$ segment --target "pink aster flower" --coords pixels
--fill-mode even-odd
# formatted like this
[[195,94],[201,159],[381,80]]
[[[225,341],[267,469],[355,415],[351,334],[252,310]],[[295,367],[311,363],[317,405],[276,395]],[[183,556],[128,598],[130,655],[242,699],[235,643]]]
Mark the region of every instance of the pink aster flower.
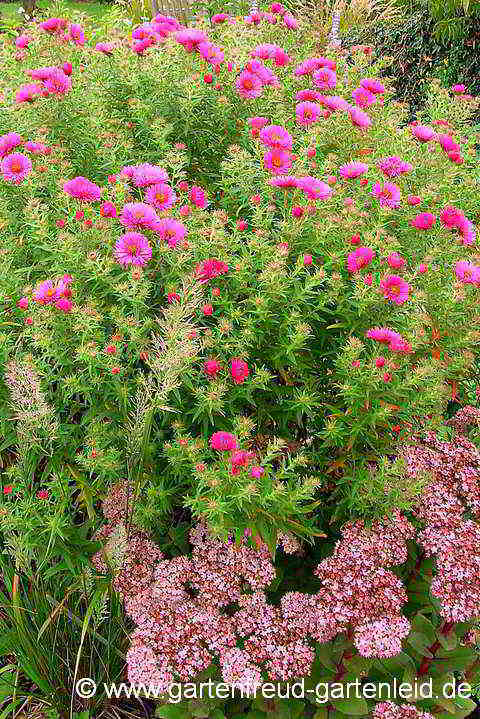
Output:
[[220,431],[213,434],[210,439],[210,445],[212,449],[219,451],[231,451],[237,449],[237,440],[235,436],[230,433],[222,431]]
[[286,150],[291,150],[293,146],[293,140],[291,136],[284,127],[277,125],[269,125],[262,128],[259,135],[259,139],[267,146],[273,148],[280,148]]
[[436,133],[435,133],[434,129],[429,126],[419,125],[411,127],[412,135],[418,140],[422,142],[427,142],[431,140],[435,137]]
[[41,155],[50,154],[51,150],[44,144],[31,141],[27,141],[24,146],[25,150],[35,155]]
[[381,94],[385,93],[385,86],[381,82],[376,79],[372,78],[365,78],[360,81],[360,86],[364,88],[370,92],[374,94]]
[[226,13],[219,13],[214,15],[213,15],[211,19],[212,24],[219,24],[225,22],[228,18],[228,14]]
[[250,99],[258,97],[262,94],[262,90],[263,84],[259,77],[253,73],[245,70],[241,72],[236,81],[236,88],[240,96],[246,99]]
[[59,31],[65,29],[67,25],[67,20],[63,18],[57,18],[53,17],[55,18],[50,18],[43,22],[39,24],[39,27],[47,32],[51,33]]
[[439,143],[445,152],[458,151],[460,150],[460,146],[454,141],[450,135],[446,134],[439,134],[436,138]]
[[72,302],[66,298],[62,297],[56,301],[54,305],[56,309],[58,309],[66,313],[70,312],[73,306]]
[[211,359],[204,362],[204,370],[207,375],[214,378],[216,377],[218,373],[222,368],[219,362],[215,359]]
[[380,286],[383,291],[384,297],[398,304],[402,304],[409,299],[409,284],[399,276],[395,275],[389,275],[380,284]]
[[112,55],[115,46],[114,43],[110,42],[97,42],[94,48],[97,52],[101,52],[106,55]]
[[199,186],[193,185],[190,190],[189,194],[189,198],[192,203],[198,208],[205,209],[208,203],[206,194],[204,189]]
[[361,110],[357,108],[352,108],[349,113],[351,121],[353,125],[362,129],[365,129],[371,126],[372,121],[368,114]]
[[75,178],[66,182],[63,187],[64,192],[74,198],[79,199],[85,202],[92,202],[100,200],[101,196],[101,188],[86,178],[81,176]]
[[440,220],[443,226],[450,228],[458,228],[465,217],[464,213],[459,209],[452,206],[446,206],[442,211],[440,215]]
[[69,34],[70,38],[74,41],[77,46],[84,46],[85,42],[84,28],[80,24],[76,23],[71,23],[69,30]]
[[455,273],[457,280],[465,284],[475,284],[480,282],[480,268],[467,261],[458,261],[455,266]]
[[347,263],[347,267],[349,272],[353,274],[366,267],[370,264],[373,258],[375,253],[371,249],[367,247],[360,247],[348,254]]
[[465,93],[464,92],[466,88],[467,87],[463,84],[456,84],[452,86],[452,91],[457,94]]
[[60,96],[64,95],[72,88],[72,83],[69,77],[59,68],[54,68],[52,71],[44,81],[44,84],[49,93]]
[[282,15],[286,12],[286,8],[280,3],[276,2],[273,2],[271,6],[271,12],[276,14],[280,14]]
[[405,266],[406,260],[402,257],[397,252],[393,252],[388,255],[387,260],[388,265],[393,269],[399,269]]
[[422,198],[418,196],[414,195],[408,195],[407,199],[407,203],[412,206],[415,206],[422,203]]
[[243,360],[236,358],[231,361],[231,374],[233,381],[237,384],[243,384],[243,383],[249,374],[249,369],[247,363]]
[[183,223],[173,218],[161,218],[157,224],[156,231],[161,239],[166,242],[167,242],[170,247],[176,247],[181,242],[183,242],[187,234],[187,228]]
[[322,67],[314,72],[312,77],[315,85],[322,90],[327,90],[336,88],[337,81],[336,72],[332,70],[327,67]]
[[195,274],[201,285],[207,282],[211,279],[213,279],[220,275],[228,272],[228,265],[222,261],[212,258],[203,261],[196,266],[195,270]]
[[250,126],[252,129],[261,130],[264,126],[268,124],[268,119],[264,117],[258,116],[254,116],[256,117],[252,117],[248,118],[248,122]]
[[255,478],[258,479],[265,473],[265,469],[263,467],[259,466],[252,466],[250,471],[250,475]]
[[32,170],[32,163],[28,157],[20,153],[13,153],[3,158],[1,165],[1,170],[4,180],[16,184],[21,184],[26,178]]
[[301,102],[305,101],[316,102],[320,102],[324,97],[320,92],[312,89],[304,89],[306,90],[301,90],[297,92],[295,97],[296,101]]
[[326,96],[317,102],[323,105],[327,108],[332,112],[340,110],[351,112],[355,111],[361,113],[367,117],[366,113],[364,113],[356,108],[352,107],[343,97],[339,96]]
[[366,331],[366,337],[384,344],[387,344],[392,351],[396,351],[402,353],[411,353],[411,346],[404,340],[400,334],[386,327],[376,327]]
[[33,299],[38,303],[44,305],[50,304],[58,299],[56,295],[56,290],[51,280],[46,280],[41,282],[38,286],[33,292]]
[[460,234],[463,239],[463,245],[471,245],[475,244],[476,238],[476,231],[474,226],[472,222],[465,217],[463,221],[460,224],[459,228]]
[[283,189],[296,188],[298,187],[298,180],[295,176],[287,175],[279,175],[269,179],[268,182],[269,185]]
[[300,103],[296,105],[296,119],[297,123],[301,125],[306,127],[312,125],[317,119],[321,112],[321,106],[317,104],[307,101]]
[[128,232],[118,239],[116,243],[114,255],[118,263],[125,265],[132,264],[138,266],[143,266],[152,258],[152,250],[147,239],[142,233],[134,232]]
[[133,183],[136,187],[145,187],[151,185],[168,181],[168,173],[161,167],[147,163],[143,163],[132,168],[131,178]]
[[22,138],[17,132],[11,132],[0,136],[0,158],[4,157],[13,149],[18,146],[22,144]]
[[275,148],[264,154],[264,167],[275,174],[283,174],[291,168],[293,163],[289,152],[279,148]]
[[33,102],[34,99],[43,93],[42,87],[37,84],[29,83],[21,86],[17,91],[15,97],[15,101],[18,105],[23,102]]
[[395,209],[399,207],[401,195],[400,188],[393,183],[385,182],[383,186],[378,182],[373,185],[371,193],[375,198],[379,199],[380,206]]
[[358,177],[364,174],[368,171],[368,165],[364,163],[356,161],[353,161],[343,165],[339,169],[339,174],[345,179],[353,179]]
[[273,58],[277,67],[284,67],[288,65],[291,61],[291,59],[288,55],[283,48],[277,48],[274,53]]
[[297,29],[298,27],[298,22],[291,13],[287,12],[283,15],[283,21],[287,28],[292,29]]
[[352,96],[355,102],[358,107],[363,108],[370,106],[376,102],[376,96],[364,87],[359,87],[352,92]]
[[412,170],[414,166],[397,156],[389,156],[391,157],[381,158],[377,163],[377,167],[388,177],[394,177],[408,172]]
[[100,208],[100,215],[103,217],[115,218],[117,217],[117,213],[115,205],[111,202],[107,201]]
[[15,44],[17,48],[22,49],[28,47],[29,43],[33,40],[27,35],[22,34],[15,39]]
[[154,185],[149,186],[146,193],[146,202],[150,204],[158,210],[163,211],[168,209],[174,205],[177,199],[176,194],[170,186],[164,183],[159,183]]
[[304,177],[297,178],[297,187],[301,188],[307,197],[308,199],[317,200],[315,199],[326,200],[332,196],[333,191],[328,184],[321,181],[314,177],[306,176]]
[[436,216],[428,212],[418,214],[414,219],[412,219],[410,224],[417,229],[427,230],[432,228],[436,221]]
[[126,203],[119,218],[120,223],[126,227],[131,229],[140,228],[144,228],[152,230],[157,230],[159,219],[154,209],[149,205],[142,203]]

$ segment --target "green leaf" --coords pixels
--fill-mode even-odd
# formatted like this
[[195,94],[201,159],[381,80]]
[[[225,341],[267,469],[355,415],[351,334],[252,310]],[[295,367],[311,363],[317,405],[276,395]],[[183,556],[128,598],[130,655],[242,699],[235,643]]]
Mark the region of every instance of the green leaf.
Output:
[[189,719],[189,713],[187,709],[178,705],[174,704],[168,704],[157,707],[155,711],[155,716],[161,719]]
[[428,645],[432,644],[436,641],[437,637],[437,632],[435,627],[422,613],[418,613],[411,622],[412,631],[416,633],[420,634],[426,637]]
[[323,664],[323,666],[334,671],[337,669],[336,664],[333,658],[332,648],[331,644],[327,643],[325,644],[317,644],[316,649],[316,656],[319,661]]
[[334,705],[335,709],[343,714],[357,716],[362,716],[368,714],[369,710],[368,706],[364,698],[353,696],[354,697],[347,698],[335,699],[331,698],[330,702]]
[[407,643],[409,644],[424,657],[432,658],[433,656],[428,649],[430,643],[427,636],[425,634],[418,632],[411,632],[407,638]]

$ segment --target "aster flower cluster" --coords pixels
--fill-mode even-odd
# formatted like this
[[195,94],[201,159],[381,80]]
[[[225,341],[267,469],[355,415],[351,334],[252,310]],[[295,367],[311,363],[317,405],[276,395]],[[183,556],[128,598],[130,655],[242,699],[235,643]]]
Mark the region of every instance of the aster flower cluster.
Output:
[[476,238],[476,232],[473,224],[465,215],[461,210],[452,206],[448,205],[442,211],[440,215],[440,220],[443,226],[448,229],[457,229],[462,239],[463,245],[474,245]]
[[70,288],[73,278],[71,275],[65,274],[62,278],[55,283],[51,280],[46,280],[40,283],[33,292],[33,300],[41,305],[51,305],[64,312],[70,312],[72,308],[72,303],[70,299],[72,293]]
[[[157,14],[150,22],[144,23],[133,30],[132,35],[132,50],[141,57],[147,48],[157,45],[162,45],[167,37],[183,29],[180,24],[174,17]],[[108,53],[106,50],[97,46],[96,49]]]
[[65,96],[71,90],[72,82],[69,76],[71,73],[71,66],[59,68],[59,67],[50,66],[26,71],[29,76],[38,82],[26,84],[21,86],[16,93],[15,99],[16,103],[31,102],[39,97],[48,97],[52,95],[59,97]]

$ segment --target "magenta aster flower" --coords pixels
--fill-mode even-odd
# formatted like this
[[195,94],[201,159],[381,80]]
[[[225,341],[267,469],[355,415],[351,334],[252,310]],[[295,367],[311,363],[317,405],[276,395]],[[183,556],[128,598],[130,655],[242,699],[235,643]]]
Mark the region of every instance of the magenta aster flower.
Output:
[[159,219],[154,209],[149,205],[142,203],[126,203],[119,218],[120,223],[126,227],[131,229],[138,228],[144,228],[152,230],[157,230]]
[[455,266],[455,273],[457,280],[465,284],[475,284],[480,282],[480,268],[467,261],[458,261]]
[[347,267],[349,272],[353,274],[366,267],[370,264],[375,254],[370,248],[366,247],[360,247],[348,254],[347,263]]
[[50,154],[50,149],[45,144],[31,141],[27,141],[24,146],[25,150],[35,155],[41,155]]
[[120,264],[125,265],[132,264],[138,266],[143,266],[152,258],[152,250],[147,239],[143,234],[136,232],[127,232],[117,240],[114,254],[115,258]]
[[213,434],[210,439],[210,444],[211,448],[220,451],[231,451],[237,449],[237,441],[235,436],[230,433],[221,431]]
[[356,161],[353,161],[341,166],[339,169],[339,173],[343,178],[348,179],[353,179],[358,177],[364,174],[368,171],[368,165],[364,163]]
[[328,184],[321,181],[314,177],[306,176],[304,177],[297,178],[297,186],[303,190],[307,198],[314,200],[318,199],[322,200],[326,200],[330,198],[333,192],[333,191]]
[[454,141],[450,135],[446,134],[439,134],[436,138],[439,143],[445,152],[460,151],[460,146]]
[[59,68],[54,68],[52,71],[44,81],[44,84],[49,93],[60,96],[64,95],[72,88],[72,83],[69,77]]
[[361,110],[357,108],[352,108],[350,111],[350,117],[352,124],[362,129],[365,129],[371,126],[372,121],[368,114]]
[[418,140],[422,142],[427,142],[433,139],[436,134],[433,128],[429,126],[419,125],[411,127],[411,132],[414,137]]
[[59,18],[53,17],[55,18],[50,18],[43,22],[39,24],[39,27],[47,32],[51,33],[59,31],[65,29],[67,25],[67,20],[63,18]]
[[293,146],[293,140],[291,136],[284,127],[277,125],[270,125],[262,128],[259,135],[259,139],[267,146],[273,148],[280,148],[286,150],[291,150]]
[[311,89],[305,89],[297,92],[295,97],[296,101],[301,102],[305,101],[316,102],[321,102],[325,97],[318,91]]
[[66,182],[63,187],[64,192],[74,198],[87,202],[93,202],[101,199],[101,188],[86,178],[81,176],[75,178]]
[[187,233],[187,229],[184,224],[172,218],[163,218],[160,219],[156,228],[156,231],[161,239],[167,242],[170,247],[176,247],[181,241],[182,243]]
[[69,31],[70,38],[74,41],[77,46],[84,46],[85,42],[84,28],[80,24],[76,23],[72,23],[70,26]]
[[37,84],[32,83],[21,86],[17,91],[15,97],[15,102],[18,104],[24,102],[33,102],[34,99],[40,95],[42,95],[42,87]]
[[476,231],[474,226],[472,222],[465,217],[459,226],[460,235],[462,236],[463,240],[463,245],[471,245],[475,244],[476,238]]
[[209,63],[215,65],[220,65],[224,60],[224,52],[220,50],[221,49],[210,42],[199,43],[197,50],[204,59]]
[[106,55],[112,55],[114,50],[115,46],[113,42],[97,42],[94,49],[99,52],[101,52]]
[[336,88],[337,81],[336,72],[327,67],[322,67],[314,72],[312,77],[315,85],[322,90],[327,90]]
[[149,186],[146,193],[146,201],[158,210],[163,211],[169,209],[175,204],[177,197],[173,189],[168,185],[164,183],[160,183]]
[[411,225],[417,229],[427,230],[432,228],[436,221],[436,216],[428,212],[418,214],[414,219],[411,220]]
[[46,280],[41,282],[33,292],[33,300],[40,304],[45,305],[52,303],[58,299],[55,288],[51,280]]
[[389,156],[391,157],[381,158],[377,163],[377,167],[388,177],[394,177],[408,172],[412,170],[414,166],[397,156]]
[[264,154],[264,167],[275,174],[283,174],[291,168],[293,163],[289,152],[279,148],[275,148]]
[[151,185],[168,181],[168,173],[161,167],[147,163],[143,163],[133,167],[131,177],[133,184],[137,187],[145,187]]
[[383,291],[384,297],[398,304],[402,304],[409,299],[409,284],[399,276],[395,275],[389,275],[380,284],[380,286]]
[[332,112],[340,110],[352,112],[356,109],[351,106],[343,97],[339,96],[325,96],[322,100],[318,100],[319,103],[323,105]]
[[250,126],[252,129],[261,130],[264,126],[268,124],[268,119],[264,117],[259,116],[256,116],[248,118],[248,122]]
[[378,182],[373,185],[371,193],[375,198],[379,199],[380,206],[395,209],[399,207],[401,195],[400,188],[392,182],[385,182],[383,186]]
[[115,218],[117,217],[117,213],[115,205],[111,202],[107,201],[100,207],[100,215],[103,217]]
[[279,175],[269,179],[268,182],[269,185],[283,189],[294,188],[298,188],[298,180],[295,176],[287,175]]
[[231,361],[231,374],[233,381],[237,384],[243,384],[243,383],[249,374],[249,369],[247,364],[245,361],[238,358],[236,358]]
[[15,44],[17,48],[22,49],[28,47],[29,43],[33,40],[29,36],[22,34],[15,39]]
[[360,86],[364,88],[373,94],[381,94],[385,93],[385,86],[381,82],[376,79],[372,78],[365,78],[360,81]]
[[464,219],[465,217],[464,213],[459,209],[452,206],[446,206],[442,211],[440,215],[440,220],[443,225],[448,228],[458,228]]
[[393,252],[388,255],[387,260],[388,265],[393,269],[399,269],[405,266],[406,260],[402,257],[397,252]]
[[321,106],[317,104],[307,101],[300,103],[296,105],[296,122],[305,127],[314,124],[321,112]]
[[358,107],[363,108],[370,106],[376,102],[376,96],[364,87],[359,87],[352,92],[352,96],[355,102]]
[[208,203],[207,198],[205,191],[201,186],[193,185],[190,190],[189,194],[189,198],[192,203],[197,207],[202,209],[206,208]]
[[212,258],[204,261],[196,265],[195,271],[195,275],[200,282],[201,285],[220,275],[228,272],[228,265],[222,261]]
[[262,94],[262,90],[263,84],[259,77],[253,73],[245,70],[241,72],[236,81],[236,88],[240,96],[246,99],[250,99],[258,97]]
[[13,149],[18,146],[22,144],[22,138],[17,132],[11,132],[0,136],[0,158],[4,157]]
[[32,163],[28,157],[20,153],[13,153],[3,158],[1,165],[1,169],[4,180],[18,185],[24,181],[32,169]]
[[298,22],[291,13],[287,12],[283,15],[283,21],[287,28],[292,29],[297,29],[298,27]]

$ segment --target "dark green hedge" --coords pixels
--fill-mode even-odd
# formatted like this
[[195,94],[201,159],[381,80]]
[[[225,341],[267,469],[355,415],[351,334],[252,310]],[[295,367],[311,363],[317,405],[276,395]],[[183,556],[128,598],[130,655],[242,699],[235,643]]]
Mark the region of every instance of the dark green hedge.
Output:
[[395,57],[394,65],[386,73],[394,76],[398,100],[410,102],[412,120],[425,99],[426,88],[429,77],[437,77],[447,87],[457,83],[464,83],[472,95],[480,95],[480,23],[477,17],[464,21],[465,33],[460,41],[443,43],[436,39],[433,31],[435,24],[427,9],[417,9],[406,21],[396,24],[379,24],[374,31],[366,37],[360,32],[351,31],[341,39],[346,47],[356,44],[372,44],[379,54]]

